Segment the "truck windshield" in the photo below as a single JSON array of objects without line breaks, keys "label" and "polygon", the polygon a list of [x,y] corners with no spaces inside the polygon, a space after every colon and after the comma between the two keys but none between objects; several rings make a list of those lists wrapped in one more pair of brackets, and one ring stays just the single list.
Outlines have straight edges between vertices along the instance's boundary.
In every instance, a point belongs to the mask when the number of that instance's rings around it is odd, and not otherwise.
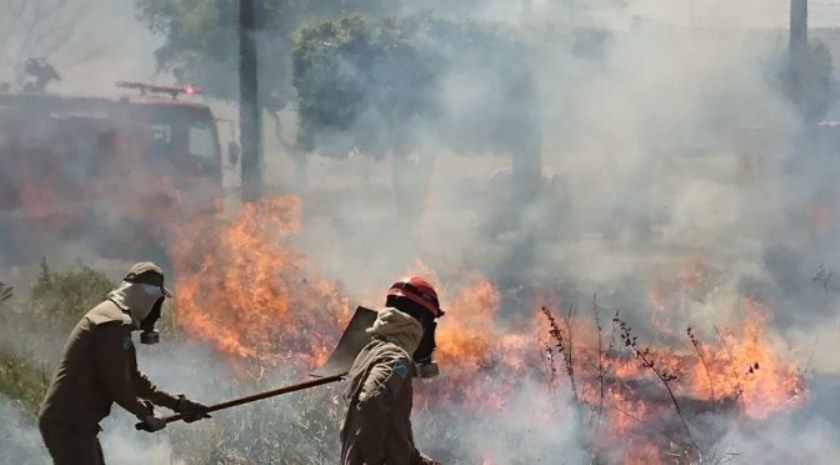
[{"label": "truck windshield", "polygon": [[188,130],[188,148],[190,155],[202,158],[208,161],[215,161],[218,155],[215,134],[213,127],[203,123],[193,123]]},{"label": "truck windshield", "polygon": [[219,168],[220,158],[218,138],[212,117],[203,113],[181,108],[169,106],[152,106],[146,108],[144,117],[149,124],[153,152],[160,157],[177,158],[188,156],[206,168],[215,171]]}]

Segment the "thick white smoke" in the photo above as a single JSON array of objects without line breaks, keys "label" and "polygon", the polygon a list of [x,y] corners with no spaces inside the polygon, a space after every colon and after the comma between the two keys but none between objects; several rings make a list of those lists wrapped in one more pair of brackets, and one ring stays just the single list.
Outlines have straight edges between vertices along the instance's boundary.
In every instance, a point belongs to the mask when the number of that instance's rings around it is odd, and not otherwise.
[{"label": "thick white smoke", "polygon": [[[523,284],[558,285],[562,292],[598,293],[606,307],[621,308],[642,322],[650,319],[650,288],[698,265],[706,281],[693,295],[666,308],[675,331],[691,323],[705,332],[740,315],[739,298],[757,295],[771,301],[779,328],[776,335],[799,349],[804,365],[818,336],[810,369],[819,373],[839,369],[830,344],[836,334],[837,287],[831,279],[823,286],[812,280],[822,266],[830,271],[838,258],[832,233],[820,236],[809,229],[807,210],[814,200],[832,201],[833,161],[809,155],[798,139],[804,127],[776,83],[786,47],[785,33],[754,28],[785,25],[785,5],[755,9],[759,2],[705,4],[691,16],[687,2],[600,2],[597,9],[534,0],[530,2],[469,2],[437,13],[463,19],[496,21],[510,38],[520,42],[535,83],[535,100],[520,105],[539,105],[542,167],[536,199],[525,205],[511,201],[512,184],[508,154],[457,153],[423,125],[415,138],[425,142],[415,155],[435,158],[425,210],[411,221],[399,217],[390,192],[393,160],[374,162],[361,156],[335,162],[312,155],[309,188],[298,192],[304,200],[305,228],[297,244],[328,276],[345,282],[356,300],[375,296],[398,275],[416,267],[418,258],[445,274],[479,270],[501,285],[507,315],[530,317],[529,295],[519,296]],[[590,458],[581,445],[570,410],[541,387],[526,383],[498,415],[439,424],[444,412],[418,409],[417,434],[421,446],[442,456],[484,456],[497,465],[524,463],[585,463]],[[811,406],[797,415],[746,426],[732,425],[718,448],[739,463],[836,463],[838,430],[833,417],[817,415]],[[111,80],[153,73],[151,37],[128,16],[129,6],[106,5],[92,21],[108,27],[90,29],[92,47],[119,36],[121,43],[68,70],[61,89],[72,91],[109,88]],[[168,463],[184,434],[224,440],[212,421],[250,421],[269,414],[279,424],[299,418],[284,399],[275,400],[233,420],[223,414],[204,424],[173,427],[166,435],[146,436],[133,431],[130,417],[118,414],[104,425],[103,443],[113,463]],[[140,349],[141,365],[161,386],[211,402],[240,393],[225,362],[184,342],[163,341],[176,347],[162,355]],[[499,100],[475,63],[462,67],[445,68],[438,98],[447,112],[465,120]],[[43,460],[32,423],[10,437],[2,459]],[[294,186],[297,174],[276,138],[268,137],[268,178]],[[0,402],[0,416],[10,424],[22,424],[18,411]],[[280,371],[265,378],[266,386],[290,380]],[[814,395],[822,406],[836,399],[828,390]],[[549,421],[545,420],[544,402],[555,406]],[[519,112],[522,108],[490,108],[498,112]],[[248,433],[270,435],[272,431],[253,428]],[[305,441],[308,431],[288,433]]]},{"label": "thick white smoke", "polygon": [[[593,14],[581,7],[577,25],[561,12],[562,8],[533,2],[529,10],[499,15],[495,5],[483,12],[504,23],[510,36],[525,43],[526,61],[535,76],[541,122],[543,171],[539,197],[531,204],[510,204],[510,162],[499,156],[467,158],[444,145],[422,148],[437,158],[425,210],[415,222],[367,216],[372,202],[354,199],[352,193],[339,200],[339,217],[320,223],[314,240],[304,239],[302,246],[352,289],[368,290],[413,267],[417,258],[447,272],[478,269],[490,276],[507,293],[515,294],[519,285],[559,283],[564,292],[598,293],[601,301],[644,325],[659,310],[674,334],[682,334],[689,324],[711,339],[715,328],[745,316],[744,297],[767,301],[778,349],[819,374],[836,368],[829,343],[836,329],[836,289],[829,278],[835,254],[830,233],[816,231],[808,212],[815,201],[833,204],[833,192],[824,176],[838,167],[802,138],[806,127],[783,92],[779,81],[786,61],[787,40],[784,25],[784,7],[759,13],[740,4],[699,10],[690,28],[684,5],[666,4],[605,7]],[[819,418],[802,420],[781,419],[734,429],[720,445],[738,463],[772,463],[760,444],[803,425],[820,457],[832,457],[836,429]],[[440,98],[449,114],[481,116],[475,109],[497,98],[480,78],[481,70],[455,66],[446,70]],[[651,298],[652,290],[677,286],[696,272],[701,283],[658,308]],[[367,167],[374,182],[354,185],[355,189],[387,193],[390,160]],[[321,179],[347,179],[347,161],[332,168],[325,160],[311,170]],[[505,311],[530,317],[527,298],[507,301]],[[486,435],[485,426],[471,423],[458,427],[461,438]],[[419,127],[419,140],[440,141],[440,135]],[[529,414],[523,412],[506,425],[529,424]],[[518,433],[496,431],[492,438],[502,441]],[[477,440],[466,445],[474,452],[488,446]],[[499,463],[519,463],[515,457],[505,457]],[[333,247],[319,248],[325,237]],[[524,210],[523,224],[513,219]],[[493,108],[516,113],[518,108]],[[560,431],[561,442],[571,438]]]},{"label": "thick white smoke", "polygon": [[2,422],[0,426],[0,457],[6,463],[15,463],[23,465],[43,465],[47,463],[47,453],[41,442],[41,437],[37,430],[33,428],[32,418],[26,418],[20,406],[10,399],[4,396],[0,396],[0,418]]}]

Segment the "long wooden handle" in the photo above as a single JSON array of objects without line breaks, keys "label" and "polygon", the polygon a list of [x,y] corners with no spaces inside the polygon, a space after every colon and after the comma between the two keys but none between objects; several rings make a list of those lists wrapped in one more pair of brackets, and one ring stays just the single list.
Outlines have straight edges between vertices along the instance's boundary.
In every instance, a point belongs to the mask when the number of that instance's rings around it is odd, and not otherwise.
[{"label": "long wooden handle", "polygon": [[[224,402],[208,406],[207,412],[209,413],[261,400],[322,385],[339,381],[346,375],[342,374],[329,377],[321,378],[303,382],[260,393],[234,399]],[[162,418],[168,423],[184,419],[182,414],[176,414]]]},{"label": "long wooden handle", "polygon": [[[210,413],[260,400],[277,396],[310,388],[335,382],[342,380],[346,373],[337,375],[316,379],[299,383],[260,393],[238,398],[208,406],[207,413]],[[184,416],[181,413],[161,418],[168,423],[183,420]],[[135,428],[140,429],[142,423],[138,423]]]}]

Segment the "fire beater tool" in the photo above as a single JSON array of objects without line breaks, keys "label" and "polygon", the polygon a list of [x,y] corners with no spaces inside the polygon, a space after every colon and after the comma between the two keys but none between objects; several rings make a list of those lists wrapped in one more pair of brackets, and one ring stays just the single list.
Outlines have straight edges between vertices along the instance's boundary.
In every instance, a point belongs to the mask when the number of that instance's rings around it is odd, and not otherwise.
[{"label": "fire beater tool", "polygon": [[[237,398],[208,406],[206,413],[210,413],[253,402],[277,396],[339,381],[347,375],[357,355],[370,340],[371,336],[364,331],[375,322],[377,312],[360,306],[356,310],[352,318],[345,329],[335,349],[325,364],[310,374],[314,379],[247,396]],[[168,423],[183,420],[183,414],[176,414],[162,418]],[[136,423],[135,428],[139,430],[143,429],[143,423]]]}]

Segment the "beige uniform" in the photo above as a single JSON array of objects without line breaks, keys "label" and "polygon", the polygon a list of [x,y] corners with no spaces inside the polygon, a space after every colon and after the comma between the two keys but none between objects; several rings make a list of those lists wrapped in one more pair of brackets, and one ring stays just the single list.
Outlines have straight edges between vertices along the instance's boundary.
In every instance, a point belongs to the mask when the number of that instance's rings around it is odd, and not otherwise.
[{"label": "beige uniform", "polygon": [[110,300],[98,305],[87,313],[73,329],[67,341],[61,363],[42,404],[39,416],[39,425],[47,447],[56,465],[100,465],[104,463],[97,436],[99,429],[98,423],[110,413],[113,402],[140,418],[149,412],[139,399],[146,399],[158,405],[173,409],[179,404],[177,398],[159,389],[138,370],[135,349],[131,339],[132,319],[128,313]]},{"label": "beige uniform", "polygon": [[419,452],[415,446],[410,419],[413,393],[412,382],[416,369],[411,356],[402,348],[396,344],[377,338],[367,345],[357,357],[349,374],[349,384],[346,396],[349,401],[348,413],[341,430],[341,465],[424,465],[434,463]]}]

